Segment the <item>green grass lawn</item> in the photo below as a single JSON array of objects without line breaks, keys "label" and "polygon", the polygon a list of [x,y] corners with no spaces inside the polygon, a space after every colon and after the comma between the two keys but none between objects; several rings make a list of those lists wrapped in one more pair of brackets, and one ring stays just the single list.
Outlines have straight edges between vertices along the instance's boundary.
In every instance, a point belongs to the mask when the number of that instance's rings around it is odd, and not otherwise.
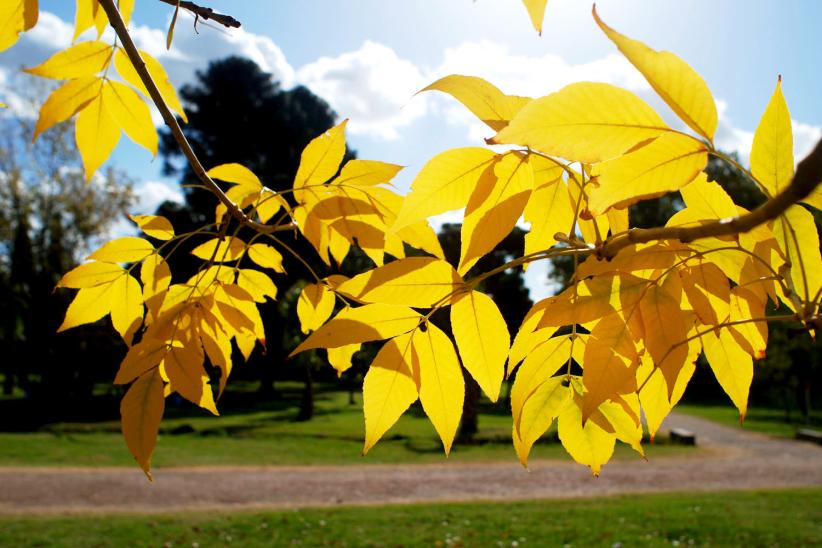
[{"label": "green grass lawn", "polygon": [[784,410],[757,408],[750,408],[743,425],[740,426],[738,411],[731,405],[687,405],[683,404],[677,406],[676,410],[688,414],[703,418],[733,427],[740,427],[752,431],[783,437],[794,438],[798,428],[805,427],[822,430],[822,412],[811,413],[810,424],[806,425],[801,419],[798,413],[794,412],[791,417],[792,421],[787,423]]},{"label": "green grass lawn", "polygon": [[[192,406],[167,410],[153,461],[155,466],[339,464],[445,462],[442,446],[433,428],[419,406],[414,406],[366,457],[361,456],[364,425],[360,396],[354,405],[348,405],[348,393],[327,391],[317,394],[315,419],[305,422],[295,422],[298,393],[286,392],[280,399],[260,408],[236,408],[225,411],[223,417],[213,417],[205,413],[192,413]],[[120,433],[118,421],[49,425],[34,433],[0,433],[0,466],[19,465],[134,466]],[[509,409],[502,403],[495,405],[485,402],[479,422],[480,432],[476,444],[454,446],[449,461],[517,461],[510,439],[511,421]],[[539,443],[532,453],[532,459],[560,458],[569,459],[559,443]],[[646,447],[649,457],[696,450],[666,444],[664,438]],[[619,444],[616,458],[640,458],[626,446]],[[234,393],[234,400],[242,401],[242,394]]]},{"label": "green grass lawn", "polygon": [[444,546],[538,547],[547,546],[799,546],[822,544],[822,490],[799,490],[689,494],[640,495],[589,499],[552,500],[504,503],[439,504],[401,506],[353,507],[245,513],[194,513],[184,514],[0,518],[0,546],[136,546],[208,547],[213,546]]}]

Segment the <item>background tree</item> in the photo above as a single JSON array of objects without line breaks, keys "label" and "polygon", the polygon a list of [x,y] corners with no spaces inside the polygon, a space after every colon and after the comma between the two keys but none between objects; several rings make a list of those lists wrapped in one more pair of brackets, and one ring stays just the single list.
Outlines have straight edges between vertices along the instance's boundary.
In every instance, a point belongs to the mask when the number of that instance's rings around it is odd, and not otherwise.
[{"label": "background tree", "polygon": [[[132,201],[131,183],[123,174],[110,170],[96,176],[90,184],[85,183],[71,125],[59,125],[32,144],[34,125],[31,120],[7,116],[0,119],[0,231],[0,301],[4,309],[0,326],[0,350],[5,377],[3,391],[9,395],[17,386],[29,396],[54,402],[73,400],[75,404],[89,397],[95,380],[107,379],[109,366],[121,358],[125,348],[111,334],[107,325],[96,325],[74,332],[57,334],[61,313],[69,302],[66,296],[52,291],[62,274],[82,261],[100,239],[109,236],[115,224],[126,222],[125,213]],[[58,406],[32,406],[43,413]],[[40,88],[29,84],[33,94]]]}]

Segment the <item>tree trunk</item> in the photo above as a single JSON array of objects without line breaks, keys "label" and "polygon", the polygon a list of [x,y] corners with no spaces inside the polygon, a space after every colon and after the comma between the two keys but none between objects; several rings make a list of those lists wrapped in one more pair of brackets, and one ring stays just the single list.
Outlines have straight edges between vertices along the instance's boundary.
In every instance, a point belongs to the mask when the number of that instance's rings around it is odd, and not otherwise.
[{"label": "tree trunk", "polygon": [[304,373],[305,383],[301,398],[299,412],[297,418],[298,421],[307,421],[312,419],[314,414],[314,391],[313,380],[309,365],[304,365]]}]

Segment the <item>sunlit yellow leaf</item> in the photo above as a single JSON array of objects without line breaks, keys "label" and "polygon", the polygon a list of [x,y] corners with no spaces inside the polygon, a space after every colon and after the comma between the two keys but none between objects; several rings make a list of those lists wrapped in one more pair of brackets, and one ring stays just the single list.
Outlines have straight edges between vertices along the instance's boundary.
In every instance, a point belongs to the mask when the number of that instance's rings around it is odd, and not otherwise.
[{"label": "sunlit yellow leaf", "polygon": [[104,70],[112,60],[113,50],[111,45],[100,41],[89,41],[80,43],[58,52],[40,65],[24,70],[28,73],[47,78],[64,80],[92,76]]},{"label": "sunlit yellow leaf", "polygon": [[408,332],[418,326],[422,317],[416,312],[409,308],[397,306],[380,304],[372,304],[354,308],[344,308],[330,321],[319,328],[292,352],[291,356],[307,350],[319,348],[334,348],[347,345],[391,338]]},{"label": "sunlit yellow leaf", "polygon": [[71,288],[76,289],[87,288],[103,284],[107,284],[112,282],[121,276],[126,275],[124,270],[120,265],[101,262],[91,262],[79,265],[64,275],[58,283],[57,287]]},{"label": "sunlit yellow leaf", "polygon": [[[639,309],[644,330],[644,346],[654,361],[654,365],[662,371],[669,388],[673,389],[681,369],[687,361],[688,353],[688,346],[685,342],[691,326],[688,322],[688,318],[680,307],[681,298],[672,293],[671,284],[656,284],[649,286],[639,304]],[[677,293],[683,292],[680,286]]]},{"label": "sunlit yellow leaf", "polygon": [[196,247],[191,253],[198,258],[215,262],[230,262],[235,261],[241,258],[245,251],[245,243],[237,237],[231,237],[227,239],[214,238]]},{"label": "sunlit yellow leaf", "polygon": [[782,92],[780,79],[755,132],[750,157],[751,172],[764,187],[770,196],[774,196],[778,194],[791,182],[794,171],[793,142],[792,127],[790,114]]},{"label": "sunlit yellow leaf", "polygon": [[303,289],[298,299],[297,306],[297,314],[300,321],[302,332],[306,334],[316,330],[325,323],[332,313],[335,305],[335,297],[333,292],[328,289],[328,287],[322,284],[308,284]]},{"label": "sunlit yellow leaf", "polygon": [[690,303],[700,322],[706,325],[715,325],[726,320],[730,312],[730,285],[728,279],[717,266],[710,263],[703,263],[698,265],[681,269],[678,272],[682,281],[682,285]]},{"label": "sunlit yellow leaf", "polygon": [[267,275],[259,271],[250,269],[238,269],[237,284],[248,292],[253,298],[255,302],[262,303],[266,302],[266,297],[276,301],[277,291],[277,287]]},{"label": "sunlit yellow leaf", "polygon": [[532,24],[536,31],[541,35],[544,16],[547,3],[547,0],[523,0],[524,5],[528,11]]},{"label": "sunlit yellow leaf", "polygon": [[361,345],[360,343],[340,347],[327,349],[327,353],[329,364],[337,371],[338,377],[343,373],[352,367],[352,363],[353,355],[360,350]]},{"label": "sunlit yellow leaf", "polygon": [[773,232],[783,256],[790,265],[790,278],[792,282],[794,291],[803,302],[809,302],[818,297],[822,288],[822,258],[820,258],[820,244],[817,230],[813,215],[801,205],[793,205],[784,214],[774,221]]},{"label": "sunlit yellow leaf", "polygon": [[440,259],[428,257],[407,257],[356,276],[336,287],[338,292],[361,302],[370,303],[379,303],[427,308],[439,302],[443,302],[462,286],[462,280],[450,264]]},{"label": "sunlit yellow leaf", "polygon": [[157,436],[164,409],[165,402],[162,379],[158,369],[156,369],[138,378],[129,388],[120,403],[121,425],[127,446],[137,462],[151,481],[151,457],[156,445]]},{"label": "sunlit yellow leaf", "polygon": [[576,462],[588,466],[596,477],[600,474],[602,465],[609,461],[613,453],[616,437],[615,433],[604,430],[595,420],[587,420],[583,427],[581,407],[581,402],[578,398],[574,398],[571,404],[566,405],[558,418],[558,432],[561,443],[568,453]]},{"label": "sunlit yellow leaf", "polygon": [[411,190],[405,200],[393,226],[394,231],[437,214],[465,207],[472,193],[482,177],[495,160],[496,154],[488,149],[480,148],[460,148],[448,150],[432,158],[422,169],[411,184]]},{"label": "sunlit yellow leaf", "polygon": [[16,43],[20,33],[31,28],[36,24],[38,17],[38,4],[37,0],[4,0],[0,5],[0,52],[10,47]]},{"label": "sunlit yellow leaf", "polygon": [[146,258],[141,265],[140,277],[143,284],[143,300],[146,304],[148,311],[147,323],[153,318],[152,316],[158,312],[162,297],[158,297],[168,289],[171,279],[171,272],[169,266],[160,254],[154,254]]},{"label": "sunlit yellow leaf", "polygon": [[554,376],[557,371],[568,362],[571,356],[572,348],[571,342],[572,338],[568,336],[559,336],[547,340],[538,346],[529,353],[522,365],[518,370],[510,393],[512,415],[514,422],[515,432],[519,433],[522,411],[525,403],[534,391]]},{"label": "sunlit yellow leaf", "polygon": [[[728,328],[741,347],[755,359],[761,359],[765,357],[768,339],[768,324],[764,321],[737,324]],[[730,318],[732,322],[737,321],[748,320],[765,317],[765,307],[756,294],[745,288],[737,286],[730,291]]]},{"label": "sunlit yellow leaf", "polygon": [[612,427],[617,439],[631,446],[632,449],[644,457],[645,453],[641,445],[643,433],[642,425],[639,418],[640,408],[639,400],[636,394],[621,395],[616,401],[607,401],[600,406],[599,411]]},{"label": "sunlit yellow leaf", "polygon": [[705,81],[687,63],[671,52],[653,50],[643,43],[624,36],[606,25],[593,9],[593,16],[600,27],[625,56],[645,77],[648,82],[673,111],[693,130],[711,141],[716,130],[718,118],[715,101]]},{"label": "sunlit yellow leaf", "polygon": [[294,180],[293,187],[296,191],[306,186],[323,184],[336,174],[344,157],[346,148],[345,139],[345,127],[348,121],[346,119],[338,125],[330,129],[310,142],[302,152],[299,168]]},{"label": "sunlit yellow leaf", "polygon": [[638,359],[635,346],[625,320],[620,314],[611,314],[598,322],[591,332],[585,350],[583,368],[583,380],[586,390],[583,396],[583,404],[581,410],[581,420],[586,421],[602,402],[615,396],[636,391],[636,370]]},{"label": "sunlit yellow leaf", "polygon": [[587,163],[594,163],[620,156],[640,143],[670,131],[659,115],[646,103],[633,93],[609,84],[584,82],[572,84],[553,94],[534,100],[521,109],[509,125],[492,138],[495,144],[513,144],[529,147],[550,155]]},{"label": "sunlit yellow leaf", "polygon": [[132,15],[134,10],[135,4],[135,0],[118,0],[118,9],[126,25],[130,23]]},{"label": "sunlit yellow leaf", "polygon": [[506,323],[497,306],[491,298],[484,294],[476,291],[471,291],[458,299],[451,307],[451,326],[463,365],[477,382],[492,402],[497,402],[505,370],[505,363],[509,349],[510,337]]},{"label": "sunlit yellow leaf", "polygon": [[81,325],[95,322],[107,315],[110,311],[111,307],[111,293],[112,287],[116,282],[116,278],[113,283],[108,283],[80,289],[66,311],[65,319],[57,331],[61,332],[74,327]]},{"label": "sunlit yellow leaf", "polygon": [[689,358],[681,369],[675,383],[673,390],[670,390],[661,371],[654,368],[653,362],[649,355],[643,356],[640,366],[637,371],[637,383],[642,386],[639,396],[649,435],[652,441],[663,422],[672,409],[680,400],[695,370],[695,362],[702,350],[701,341],[697,338],[689,343]]},{"label": "sunlit yellow leaf", "polygon": [[346,186],[346,185],[361,186],[371,186],[390,182],[403,167],[398,165],[376,161],[354,159],[345,163],[338,177],[333,180],[331,184]]},{"label": "sunlit yellow leaf", "polygon": [[593,184],[588,187],[588,204],[590,212],[595,215],[603,213],[611,207],[623,208],[642,200],[656,197],[671,191],[677,190],[691,182],[707,164],[707,149],[703,144],[689,137],[674,132],[659,137],[649,144],[635,151],[620,157],[594,166],[592,174],[595,178]]},{"label": "sunlit yellow leaf", "polygon": [[720,329],[718,335],[712,330],[701,337],[705,356],[719,383],[738,409],[740,416],[743,420],[747,412],[748,394],[753,375],[753,366],[751,357],[736,341],[728,329]]},{"label": "sunlit yellow leaf", "polygon": [[276,272],[283,273],[285,272],[282,265],[283,256],[277,250],[269,245],[256,243],[249,246],[247,251],[248,257],[256,264],[264,268],[270,268]]},{"label": "sunlit yellow leaf", "polygon": [[[140,56],[164,100],[171,110],[180,116],[184,122],[188,120],[175,89],[161,63],[145,51],[140,50]],[[114,60],[117,71],[124,80],[139,90],[144,96],[149,97],[149,93],[130,61],[124,49],[118,48]]]},{"label": "sunlit yellow leaf", "polygon": [[363,408],[365,420],[365,438],[363,454],[367,453],[418,397],[418,388],[412,368],[411,334],[405,334],[387,341],[377,354],[369,368],[363,382]]},{"label": "sunlit yellow leaf", "polygon": [[464,380],[459,362],[452,343],[448,336],[433,324],[427,323],[425,332],[419,329],[412,336],[414,364],[419,372],[419,396],[424,410],[434,426],[443,443],[445,454],[449,453],[461,419],[464,395]]},{"label": "sunlit yellow leaf", "polygon": [[[427,221],[420,221],[400,229],[396,232],[396,236],[413,247],[424,251],[440,259],[444,259],[444,254],[440,243],[436,233]],[[392,235],[386,234],[386,241]]]},{"label": "sunlit yellow leaf", "polygon": [[533,171],[529,162],[529,156],[512,153],[503,156],[501,160],[494,164],[493,171],[494,177],[483,177],[469,198],[461,231],[461,256],[458,270],[463,276],[482,256],[491,251],[513,229],[524,210],[533,189]]},{"label": "sunlit yellow leaf", "polygon": [[535,187],[524,210],[524,220],[530,223],[530,230],[525,236],[525,255],[550,248],[557,243],[554,237],[557,233],[568,234],[571,229],[574,217],[574,212],[568,195],[566,183],[561,179],[562,169],[545,177],[541,183],[535,169]]},{"label": "sunlit yellow leaf", "polygon": [[130,345],[134,334],[141,325],[143,318],[143,293],[139,283],[130,275],[119,277],[112,285],[111,292],[107,295],[110,301],[111,317],[113,326],[127,344]]},{"label": "sunlit yellow leaf", "polygon": [[130,87],[113,81],[108,81],[103,87],[103,99],[109,112],[118,126],[122,129],[131,140],[147,149],[152,155],[156,156],[158,147],[158,136],[154,126],[148,106]]},{"label": "sunlit yellow leaf", "polygon": [[121,136],[121,130],[109,111],[108,107],[101,94],[90,102],[86,107],[81,110],[76,120],[75,131],[77,145],[82,157],[85,172],[86,180],[90,181],[91,177],[108,158],[116,146]]},{"label": "sunlit yellow leaf", "polygon": [[561,413],[571,400],[571,388],[564,384],[564,377],[551,377],[538,386],[528,397],[522,409],[519,429],[515,427],[512,433],[515,449],[522,465],[527,467],[527,460],[533,445],[550,427],[554,419]]},{"label": "sunlit yellow leaf", "polygon": [[168,378],[171,390],[178,392],[182,397],[216,415],[218,414],[214,403],[212,391],[203,367],[204,357],[202,346],[193,344],[184,344],[180,347],[174,346],[169,349],[163,361],[163,368]]},{"label": "sunlit yellow leaf", "polygon": [[96,97],[102,93],[103,80],[97,77],[91,76],[68,81],[54,91],[42,105],[34,133],[35,140],[40,134],[53,126],[70,118],[86,106]]},{"label": "sunlit yellow leaf", "polygon": [[530,98],[506,95],[493,85],[481,78],[473,76],[449,75],[434,82],[421,91],[437,90],[449,94],[459,101],[482,121],[497,132],[504,128],[520,109],[531,100]]},{"label": "sunlit yellow leaf", "polygon": [[144,233],[149,236],[156,239],[166,241],[172,239],[175,235],[173,227],[169,220],[163,216],[147,215],[129,215],[130,219],[137,224]]},{"label": "sunlit yellow leaf", "polygon": [[250,170],[240,164],[232,163],[219,165],[208,170],[207,174],[214,179],[220,180],[259,191],[263,186],[258,177]]},{"label": "sunlit yellow leaf", "polygon": [[155,252],[154,246],[145,239],[134,237],[121,237],[106,243],[101,247],[90,255],[89,259],[105,262],[118,263],[138,262]]}]

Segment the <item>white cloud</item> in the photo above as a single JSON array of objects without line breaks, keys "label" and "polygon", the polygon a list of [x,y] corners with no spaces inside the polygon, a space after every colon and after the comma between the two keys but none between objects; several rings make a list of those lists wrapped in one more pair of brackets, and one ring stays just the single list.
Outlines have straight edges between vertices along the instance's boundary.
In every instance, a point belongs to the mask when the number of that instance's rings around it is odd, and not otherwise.
[{"label": "white cloud", "polygon": [[183,196],[176,184],[170,184],[158,181],[145,181],[135,185],[134,190],[136,202],[129,210],[135,214],[153,214],[159,205],[166,201],[182,203],[184,200]]},{"label": "white cloud", "polygon": [[333,57],[323,57],[299,69],[297,73],[297,79],[326,100],[339,115],[350,119],[349,131],[354,134],[366,134],[385,139],[398,138],[398,129],[408,124],[425,113],[425,102],[418,100],[410,101],[414,94],[425,85],[426,81],[418,67],[408,60],[402,59],[390,47],[367,40],[358,50]]}]

